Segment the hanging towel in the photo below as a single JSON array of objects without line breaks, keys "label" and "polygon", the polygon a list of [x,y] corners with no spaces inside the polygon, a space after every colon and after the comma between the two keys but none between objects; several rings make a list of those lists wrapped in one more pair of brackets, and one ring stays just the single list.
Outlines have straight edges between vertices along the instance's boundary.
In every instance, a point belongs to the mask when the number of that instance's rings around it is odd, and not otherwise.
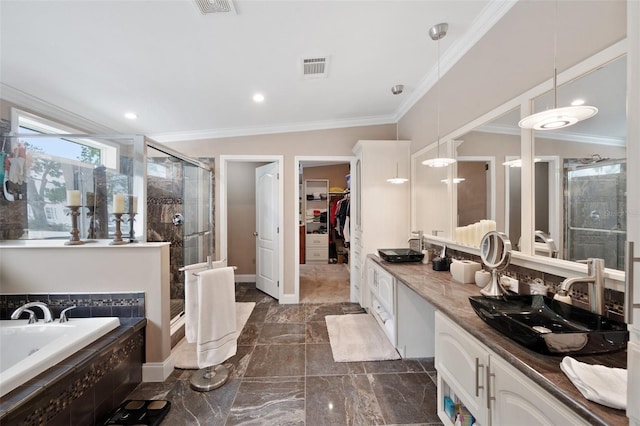
[{"label": "hanging towel", "polygon": [[606,406],[617,409],[626,409],[627,403],[627,370],[619,368],[612,368],[601,365],[592,365],[577,361],[573,358],[566,356],[561,361],[560,368],[582,394],[587,399]]},{"label": "hanging towel", "polygon": [[198,276],[198,294],[199,306],[197,336],[197,347],[196,347],[198,367],[203,368],[220,364],[235,354],[237,349],[235,295],[234,270],[231,266],[201,272]]},{"label": "hanging towel", "polygon": [[[198,299],[197,276],[195,275],[207,269],[207,263],[190,264],[180,269],[185,273],[184,277],[185,309],[185,337],[188,343],[195,343],[197,339],[198,313]],[[226,266],[226,259],[220,261],[212,262],[211,269],[220,268]]]}]

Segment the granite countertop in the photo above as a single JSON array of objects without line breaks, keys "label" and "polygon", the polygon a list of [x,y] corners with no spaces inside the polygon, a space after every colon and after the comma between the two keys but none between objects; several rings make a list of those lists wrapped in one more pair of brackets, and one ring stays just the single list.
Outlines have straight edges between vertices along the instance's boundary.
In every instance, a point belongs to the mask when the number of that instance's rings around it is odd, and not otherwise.
[{"label": "granite countertop", "polygon": [[[430,264],[412,263],[389,263],[374,255],[367,256],[376,262],[402,283],[411,289],[501,357],[591,424],[612,425],[628,425],[628,419],[624,410],[617,410],[586,400],[559,367],[563,357],[539,354],[528,349],[498,332],[482,321],[473,310],[468,300],[469,296],[480,295],[479,288],[474,284],[462,284],[454,281],[449,272],[435,272]],[[615,353],[593,356],[580,356],[578,360],[590,364],[601,364],[609,367],[626,368],[627,351],[620,351]]]}]

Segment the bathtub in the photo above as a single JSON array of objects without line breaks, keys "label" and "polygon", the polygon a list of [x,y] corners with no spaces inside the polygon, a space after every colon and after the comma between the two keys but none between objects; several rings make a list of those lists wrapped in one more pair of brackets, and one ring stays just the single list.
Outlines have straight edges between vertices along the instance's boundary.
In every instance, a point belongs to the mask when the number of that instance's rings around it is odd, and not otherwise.
[{"label": "bathtub", "polygon": [[27,320],[0,320],[0,396],[5,395],[17,387],[57,364],[120,325],[119,319],[114,317],[101,317],[99,318],[71,318],[65,323],[54,322],[46,324],[42,322],[34,324],[27,324]]}]

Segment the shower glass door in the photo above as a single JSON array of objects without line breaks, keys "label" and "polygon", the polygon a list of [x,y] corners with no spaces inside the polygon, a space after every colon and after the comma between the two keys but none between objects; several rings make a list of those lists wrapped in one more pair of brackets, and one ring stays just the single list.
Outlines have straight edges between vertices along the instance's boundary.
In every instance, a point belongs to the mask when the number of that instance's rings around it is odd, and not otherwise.
[{"label": "shower glass door", "polygon": [[605,162],[593,164],[576,164],[569,161],[565,161],[565,212],[566,218],[565,247],[567,251],[566,260],[579,260],[593,257],[605,259],[605,267],[624,271],[624,246],[626,239],[626,160],[610,160]]},{"label": "shower glass door", "polygon": [[196,160],[190,159],[161,146],[147,144],[147,240],[151,242],[170,242],[170,291],[172,320],[181,316],[184,310],[184,275],[180,270],[183,266],[206,261],[208,256],[213,256],[212,207],[212,172],[206,165]]}]

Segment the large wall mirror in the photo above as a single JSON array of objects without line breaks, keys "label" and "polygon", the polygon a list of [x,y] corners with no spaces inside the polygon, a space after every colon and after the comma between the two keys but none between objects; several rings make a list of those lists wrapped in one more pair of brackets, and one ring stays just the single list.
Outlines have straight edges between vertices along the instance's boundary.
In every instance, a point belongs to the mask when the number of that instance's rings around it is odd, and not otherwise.
[{"label": "large wall mirror", "polygon": [[[595,257],[605,259],[605,267],[624,271],[624,244],[626,240],[626,75],[627,64],[626,56],[621,56],[557,88],[558,105],[565,106],[582,101],[600,109],[594,117],[563,129],[534,132],[534,140],[536,165],[534,169],[536,194],[535,203],[535,253],[539,255],[550,255],[550,247],[541,239],[550,236],[557,248],[556,257],[572,261]],[[554,106],[553,92],[548,92],[534,99],[535,113]]]},{"label": "large wall mirror", "polygon": [[[505,168],[502,164],[509,159],[516,160],[520,157],[520,132],[517,126],[520,113],[518,107],[474,128],[470,131],[456,138],[457,176],[466,179],[455,186],[456,194],[457,226],[464,226],[482,219],[491,219],[496,221],[496,229],[501,232],[509,233],[509,211],[507,207],[509,203],[509,193],[505,190],[507,182],[505,175]],[[480,203],[483,199],[487,200],[484,204]]]},{"label": "large wall mirror", "polygon": [[[445,184],[449,178],[449,167],[437,168],[428,167],[422,164],[424,160],[437,157],[438,153],[435,143],[412,155],[412,181],[416,183],[412,188],[413,194],[412,198],[413,208],[412,229],[424,231],[425,235],[430,235],[435,232],[441,237],[447,239],[452,239],[451,230],[451,202],[450,185]],[[444,143],[439,151],[443,151]]]}]

